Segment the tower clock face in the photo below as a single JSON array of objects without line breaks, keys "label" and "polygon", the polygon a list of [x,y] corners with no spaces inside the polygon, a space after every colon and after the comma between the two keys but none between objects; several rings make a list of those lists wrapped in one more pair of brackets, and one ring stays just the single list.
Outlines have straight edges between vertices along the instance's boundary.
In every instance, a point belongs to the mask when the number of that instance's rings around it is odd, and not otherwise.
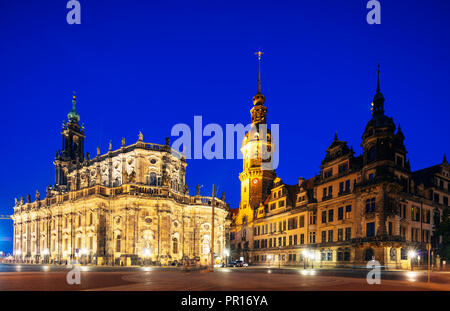
[{"label": "tower clock face", "polygon": [[257,183],[258,185],[259,179],[258,178],[254,178],[252,181],[252,183],[256,185]]}]

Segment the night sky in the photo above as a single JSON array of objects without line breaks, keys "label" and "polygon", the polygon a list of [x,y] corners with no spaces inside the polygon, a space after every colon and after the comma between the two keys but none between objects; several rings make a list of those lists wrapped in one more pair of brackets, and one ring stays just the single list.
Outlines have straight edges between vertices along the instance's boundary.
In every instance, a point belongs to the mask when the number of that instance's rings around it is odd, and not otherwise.
[{"label": "night sky", "polygon": [[[370,116],[370,104],[375,93],[377,64],[381,63],[381,90],[386,99],[385,113],[401,124],[409,159],[414,170],[441,163],[445,151],[450,156],[449,139],[450,1],[381,1],[381,25],[369,25],[366,21],[366,0],[276,1],[203,1],[81,0],[81,25],[68,25],[66,21],[66,1],[43,0],[35,1],[0,0],[0,129],[3,135],[1,146],[0,214],[13,214],[14,197],[33,195],[37,188],[45,197],[45,186],[54,182],[53,158],[61,146],[60,127],[71,107],[72,90],[77,92],[77,109],[86,128],[86,151],[95,156],[98,145],[105,154],[111,139],[114,150],[120,148],[122,136],[131,144],[137,140],[139,131],[143,132],[145,142],[163,143],[176,123],[186,123],[193,126],[194,115],[202,115],[204,124],[249,123],[253,97],[257,87],[257,60],[254,52],[260,49],[264,52],[262,63],[262,87],[268,109],[268,123],[280,124],[280,165],[276,172],[286,183],[295,184],[300,176],[309,178],[315,175],[335,132],[359,154],[362,132]],[[242,168],[242,160],[188,160],[186,180],[193,195],[197,184],[203,184],[202,194],[210,195],[213,182],[225,193],[232,208],[238,207],[240,186],[238,176]],[[0,250],[12,251],[12,221],[0,220]]]}]

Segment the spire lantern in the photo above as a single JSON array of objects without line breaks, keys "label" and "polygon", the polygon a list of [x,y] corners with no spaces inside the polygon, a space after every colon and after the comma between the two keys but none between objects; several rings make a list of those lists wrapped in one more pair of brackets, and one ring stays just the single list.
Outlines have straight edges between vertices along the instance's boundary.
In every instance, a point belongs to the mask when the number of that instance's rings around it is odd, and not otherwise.
[{"label": "spire lantern", "polygon": [[80,117],[76,110],[76,99],[75,90],[73,93],[72,106],[72,110],[68,113],[67,117],[68,117],[69,122],[73,123],[77,123],[80,121]]}]

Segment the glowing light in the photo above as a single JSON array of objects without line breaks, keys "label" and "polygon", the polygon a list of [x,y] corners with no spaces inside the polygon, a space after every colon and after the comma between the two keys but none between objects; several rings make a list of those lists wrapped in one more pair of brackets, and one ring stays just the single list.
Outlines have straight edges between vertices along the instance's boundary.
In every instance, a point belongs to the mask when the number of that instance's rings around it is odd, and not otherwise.
[{"label": "glowing light", "polygon": [[271,270],[268,270],[269,275],[271,272]]},{"label": "glowing light", "polygon": [[150,267],[142,267],[142,270],[146,272],[148,272],[152,271],[152,268]]},{"label": "glowing light", "polygon": [[45,256],[49,254],[49,250],[48,249],[44,249],[42,253],[44,256],[45,254]]},{"label": "glowing light", "polygon": [[315,255],[314,252],[309,251],[309,250],[306,249],[302,251],[302,253],[305,258],[309,258],[309,259],[313,260],[315,259]]},{"label": "glowing light", "polygon": [[143,252],[144,257],[150,257],[152,253],[150,249],[149,248],[145,248],[144,247]]},{"label": "glowing light", "polygon": [[225,256],[229,256],[229,254],[230,254],[228,249],[224,249],[224,254]]},{"label": "glowing light", "polygon": [[414,250],[410,250],[408,253],[409,258],[413,258],[417,256],[417,254]]}]

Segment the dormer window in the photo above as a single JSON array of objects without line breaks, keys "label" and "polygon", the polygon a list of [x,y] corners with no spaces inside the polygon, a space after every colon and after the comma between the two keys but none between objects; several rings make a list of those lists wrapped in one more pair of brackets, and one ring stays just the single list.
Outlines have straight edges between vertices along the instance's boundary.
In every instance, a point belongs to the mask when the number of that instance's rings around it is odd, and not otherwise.
[{"label": "dormer window", "polygon": [[344,164],[339,165],[338,170],[339,173],[342,173],[347,171],[348,169],[348,163],[344,163]]}]

